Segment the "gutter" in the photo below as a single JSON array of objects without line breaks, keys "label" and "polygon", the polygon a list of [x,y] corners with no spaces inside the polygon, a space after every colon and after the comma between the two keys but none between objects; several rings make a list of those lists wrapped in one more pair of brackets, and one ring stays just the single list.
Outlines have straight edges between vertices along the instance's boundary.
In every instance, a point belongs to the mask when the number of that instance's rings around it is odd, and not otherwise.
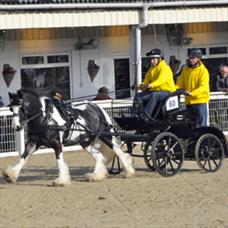
[{"label": "gutter", "polygon": [[8,5],[0,5],[0,11],[5,11],[26,10],[53,10],[74,9],[118,9],[122,8],[127,9],[135,9],[147,7],[148,8],[160,8],[179,7],[183,7],[204,6],[211,6],[228,5],[228,1],[226,0],[209,0],[207,1],[190,1],[170,2],[166,2],[144,3],[76,3],[70,4],[72,3],[60,4],[40,4]]}]

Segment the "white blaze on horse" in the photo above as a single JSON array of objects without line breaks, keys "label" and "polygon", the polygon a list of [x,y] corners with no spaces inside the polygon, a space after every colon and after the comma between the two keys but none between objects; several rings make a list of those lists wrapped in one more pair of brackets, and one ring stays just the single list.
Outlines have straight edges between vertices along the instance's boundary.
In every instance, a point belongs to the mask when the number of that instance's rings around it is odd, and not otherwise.
[{"label": "white blaze on horse", "polygon": [[[108,177],[108,171],[106,165],[113,159],[115,155],[119,158],[123,165],[125,173],[125,177],[132,177],[135,173],[132,158],[129,154],[123,152],[120,147],[119,141],[114,135],[114,130],[111,124],[110,118],[104,110],[95,104],[88,102],[70,109],[71,111],[71,119],[65,120],[60,113],[59,109],[54,106],[51,111],[48,111],[44,101],[50,98],[44,97],[40,97],[33,91],[26,89],[21,89],[15,94],[9,93],[11,103],[9,104],[10,108],[13,113],[12,125],[15,130],[20,130],[27,124],[27,141],[25,147],[25,151],[21,154],[19,162],[15,166],[10,166],[2,172],[7,182],[15,183],[21,170],[27,161],[30,155],[42,145],[54,149],[60,176],[52,183],[56,186],[60,186],[69,185],[71,180],[68,166],[67,165],[64,160],[62,150],[62,145],[71,145],[78,144],[95,159],[95,167],[93,173],[88,173],[86,176],[89,181],[100,181]],[[105,132],[106,134],[101,134]]]}]

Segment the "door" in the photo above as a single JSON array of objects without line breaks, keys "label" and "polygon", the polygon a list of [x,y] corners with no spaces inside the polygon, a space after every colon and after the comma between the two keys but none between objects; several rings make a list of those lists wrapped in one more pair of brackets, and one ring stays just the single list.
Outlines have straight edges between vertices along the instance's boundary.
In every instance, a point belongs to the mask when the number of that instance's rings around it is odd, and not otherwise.
[{"label": "door", "polygon": [[127,58],[123,58],[121,59],[114,59],[114,63],[115,79],[115,95],[117,99],[122,99],[131,97],[130,96],[130,84],[129,65],[129,59]]}]

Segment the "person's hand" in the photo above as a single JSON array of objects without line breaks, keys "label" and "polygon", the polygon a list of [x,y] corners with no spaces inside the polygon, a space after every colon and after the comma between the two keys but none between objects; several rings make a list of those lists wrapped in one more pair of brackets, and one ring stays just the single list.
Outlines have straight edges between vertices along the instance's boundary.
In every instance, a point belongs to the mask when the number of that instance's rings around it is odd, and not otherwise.
[{"label": "person's hand", "polygon": [[192,95],[189,91],[185,91],[185,96],[192,96]]},{"label": "person's hand", "polygon": [[132,85],[131,88],[131,90],[139,90],[139,86],[137,85]]},{"label": "person's hand", "polygon": [[147,84],[141,84],[140,83],[139,88],[144,91],[149,89],[151,87]]}]

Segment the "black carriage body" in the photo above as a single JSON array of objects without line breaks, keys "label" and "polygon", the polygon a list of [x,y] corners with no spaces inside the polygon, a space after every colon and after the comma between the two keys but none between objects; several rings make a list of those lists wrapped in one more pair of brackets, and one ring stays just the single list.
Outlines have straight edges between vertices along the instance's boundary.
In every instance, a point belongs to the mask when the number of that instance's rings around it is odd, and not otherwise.
[{"label": "black carriage body", "polygon": [[[195,116],[191,116],[185,109],[180,107],[180,98],[181,92],[175,93],[170,95],[158,108],[156,119],[151,118],[149,121],[145,121],[143,110],[141,108],[139,115],[126,115],[122,113],[118,117],[113,116],[114,119],[123,132],[117,132],[117,134],[122,141],[127,145],[127,152],[136,157],[143,157],[147,166],[152,170],[156,169],[162,176],[171,176],[176,174],[181,168],[184,160],[196,160],[200,168],[206,171],[211,172],[217,171],[222,165],[224,157],[228,157],[228,142],[222,131],[215,127],[199,127],[199,119]],[[173,96],[177,96],[178,106],[173,109],[167,110],[166,105],[170,100]],[[134,144],[141,141],[142,145],[141,147],[143,154],[135,154],[134,149]],[[169,168],[167,169],[167,164],[169,164]],[[173,100],[171,99],[171,105]],[[172,149],[168,149],[169,146]]]}]

